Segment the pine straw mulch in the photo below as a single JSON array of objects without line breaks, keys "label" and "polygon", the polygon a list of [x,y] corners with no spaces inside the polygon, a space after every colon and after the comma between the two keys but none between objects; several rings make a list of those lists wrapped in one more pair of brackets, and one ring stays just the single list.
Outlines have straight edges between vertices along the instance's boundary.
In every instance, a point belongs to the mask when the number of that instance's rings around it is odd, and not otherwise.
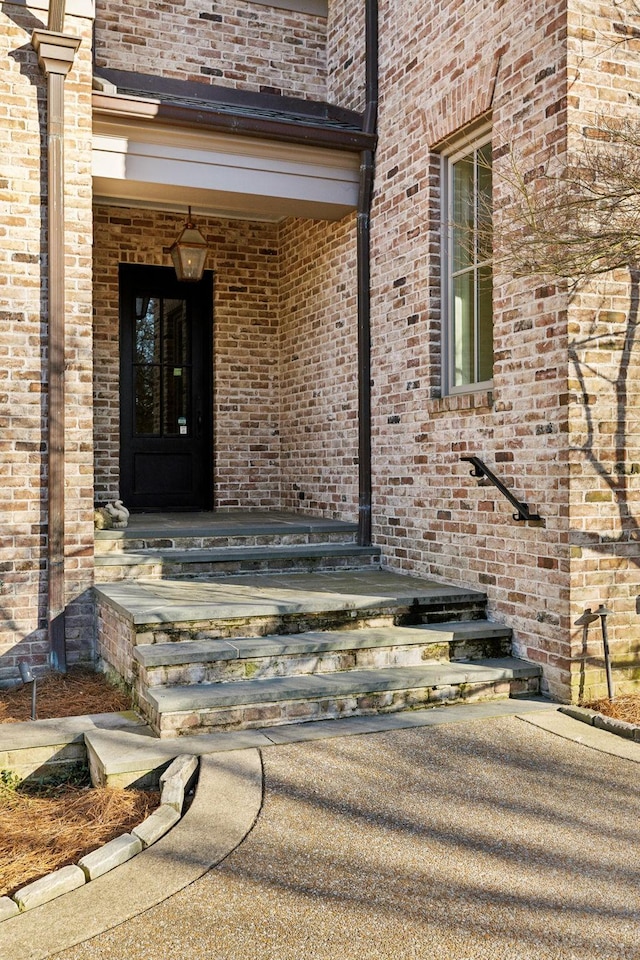
[{"label": "pine straw mulch", "polygon": [[77,862],[82,856],[140,824],[159,803],[159,793],[109,788],[95,788],[66,784],[46,790],[44,795],[34,795],[24,786],[15,789],[0,782],[0,896],[6,895],[60,867]]},{"label": "pine straw mulch", "polygon": [[[66,675],[53,673],[37,679],[36,697],[37,717],[43,719],[123,711],[131,708],[130,699],[127,694],[110,684],[104,675],[83,667],[72,667]],[[0,724],[31,720],[31,683],[20,688],[0,692]]]},{"label": "pine straw mulch", "polygon": [[634,724],[640,725],[640,694],[631,694],[617,697],[613,700],[606,698],[599,699],[583,703],[582,705],[614,719],[625,721]]},{"label": "pine straw mulch", "polygon": [[[5,784],[0,770],[0,896],[10,893],[58,868],[78,861],[81,857],[139,824],[159,803],[159,793],[107,788],[92,788],[77,781],[38,787],[24,784],[16,788],[9,773]],[[37,679],[37,717],[43,719],[123,711],[131,708],[129,697],[109,683],[104,675],[75,666],[66,675],[52,674]],[[31,720],[31,687],[30,683],[22,688],[0,692],[0,724]]]}]

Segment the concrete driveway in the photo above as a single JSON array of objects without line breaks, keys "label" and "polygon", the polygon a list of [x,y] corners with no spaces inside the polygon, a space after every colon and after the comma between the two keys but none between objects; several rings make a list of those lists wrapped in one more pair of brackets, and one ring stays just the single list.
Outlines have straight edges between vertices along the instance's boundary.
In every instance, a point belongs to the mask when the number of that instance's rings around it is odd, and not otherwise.
[{"label": "concrete driveway", "polygon": [[57,955],[65,960],[335,960],[434,958],[441,960],[604,960],[640,957],[640,818],[639,763],[573,743],[515,717],[508,717],[283,746],[263,751],[265,787],[263,808],[254,830],[218,867],[158,906],[108,932]]}]

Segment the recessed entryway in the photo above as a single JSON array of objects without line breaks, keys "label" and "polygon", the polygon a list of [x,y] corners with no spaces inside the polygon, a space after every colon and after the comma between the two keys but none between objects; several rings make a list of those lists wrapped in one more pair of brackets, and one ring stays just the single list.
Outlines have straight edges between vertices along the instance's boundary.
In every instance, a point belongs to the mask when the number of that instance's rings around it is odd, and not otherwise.
[{"label": "recessed entryway", "polygon": [[120,403],[121,407],[120,446],[121,499],[133,510],[205,510],[211,508],[213,443],[212,428],[212,275],[209,271],[199,283],[179,282],[171,268],[130,265],[120,265]]}]

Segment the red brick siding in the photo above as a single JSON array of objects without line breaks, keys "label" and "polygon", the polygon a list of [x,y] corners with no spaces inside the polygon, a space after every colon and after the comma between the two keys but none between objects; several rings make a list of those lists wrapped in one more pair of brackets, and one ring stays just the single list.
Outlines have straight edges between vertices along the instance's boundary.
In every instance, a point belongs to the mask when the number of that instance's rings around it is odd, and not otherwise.
[{"label": "red brick siding", "polygon": [[[439,159],[432,148],[486,111],[493,101],[494,144],[522,143],[527,151],[534,128],[536,160],[562,144],[563,113],[547,114],[547,107],[564,96],[562,3],[548,3],[524,10],[517,3],[435,3],[426,16],[418,3],[400,6],[382,2],[380,146],[378,153],[373,228],[373,370],[374,531],[390,566],[487,591],[490,615],[515,627],[515,651],[544,664],[547,689],[565,696],[570,682],[569,639],[568,487],[566,477],[566,304],[564,298],[535,292],[541,285],[497,276],[495,294],[495,373],[492,393],[440,399],[441,329],[439,274]],[[546,517],[544,529],[513,522],[511,506],[493,489],[478,487],[460,456],[476,455],[485,460],[515,493]],[[497,163],[496,209],[504,206],[507,191]],[[553,74],[536,84],[540,67],[553,64]]]},{"label": "red brick siding", "polygon": [[358,493],[357,457],[358,449],[357,412],[357,315],[355,273],[355,215],[336,223],[295,220],[284,223],[280,230],[282,277],[280,300],[280,338],[282,506],[340,519],[356,520]]},{"label": "red brick siding", "polygon": [[213,84],[239,89],[268,92],[319,100],[326,100],[326,18],[272,8],[242,0],[198,0],[188,3],[184,0],[147,6],[142,16],[139,7],[123,0],[98,0],[96,7],[96,66]]},{"label": "red brick siding", "polygon": [[[631,289],[627,270],[605,276],[580,289],[569,308],[569,438],[572,619],[576,619],[585,608],[604,603],[611,611],[608,627],[618,693],[640,678],[640,620],[636,608],[640,579],[640,489],[636,471],[640,470],[640,345],[637,334],[638,289]],[[589,139],[610,117],[629,118],[637,125],[637,99],[640,94],[640,41],[625,29],[638,23],[629,6],[606,1],[597,5],[577,0],[571,4],[569,50],[569,125],[571,150],[582,156],[585,132],[590,149],[607,149],[606,141]],[[589,627],[585,672],[576,662],[574,685],[577,692],[605,694],[600,624]],[[573,655],[583,657],[583,631],[574,626]]]}]

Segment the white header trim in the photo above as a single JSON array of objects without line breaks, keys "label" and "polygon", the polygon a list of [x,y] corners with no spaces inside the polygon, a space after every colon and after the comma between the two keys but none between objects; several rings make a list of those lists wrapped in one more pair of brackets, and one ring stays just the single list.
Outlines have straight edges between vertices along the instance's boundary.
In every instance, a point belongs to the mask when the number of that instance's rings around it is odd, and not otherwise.
[{"label": "white header trim", "polygon": [[98,120],[94,123],[92,170],[95,196],[103,200],[169,209],[189,205],[210,215],[277,220],[287,215],[337,221],[357,208],[359,176],[359,155],[328,149],[267,141],[246,137],[179,130],[159,126],[148,131],[135,122],[104,123]]},{"label": "white header trim", "polygon": [[[40,20],[42,21],[45,26],[48,18],[49,0],[0,0],[0,8],[15,6],[25,8]],[[66,0],[65,14],[68,16],[74,16],[91,20],[95,20],[95,0]]]}]

